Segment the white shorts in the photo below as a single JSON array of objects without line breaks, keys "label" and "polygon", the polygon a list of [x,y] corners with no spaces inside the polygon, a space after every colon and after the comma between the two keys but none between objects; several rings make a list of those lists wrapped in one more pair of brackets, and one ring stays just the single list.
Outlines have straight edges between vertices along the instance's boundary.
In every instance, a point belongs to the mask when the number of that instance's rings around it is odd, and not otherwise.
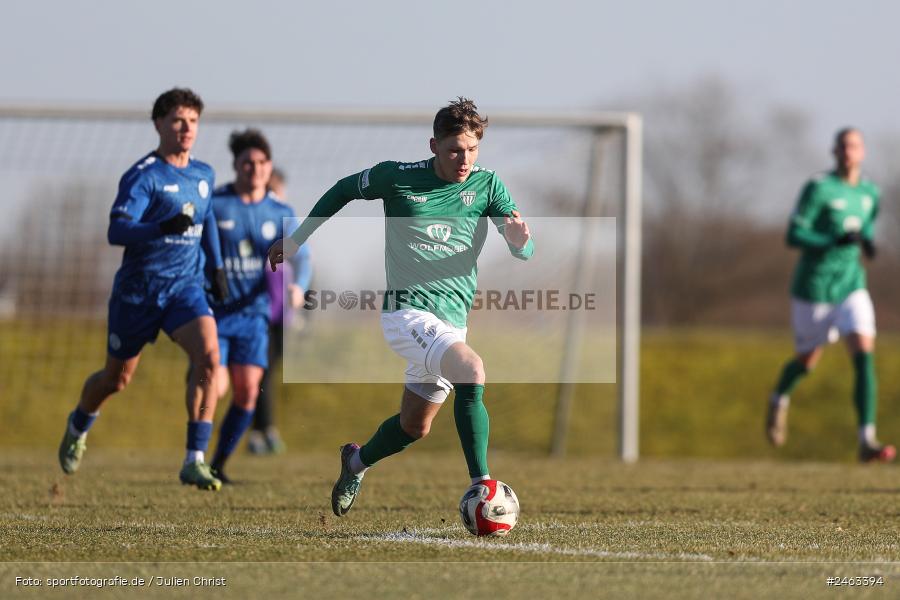
[{"label": "white shorts", "polygon": [[381,318],[384,337],[394,352],[408,361],[408,367],[405,373],[407,384],[434,384],[448,392],[453,389],[452,384],[441,375],[440,365],[442,357],[449,347],[458,342],[465,342],[467,329],[454,327],[429,312],[412,309],[402,309],[389,313],[382,313]]},{"label": "white shorts", "polygon": [[841,337],[854,333],[871,337],[876,336],[874,308],[868,290],[860,289],[853,292],[839,304],[813,303],[793,298],[791,304],[791,315],[795,338],[795,348],[798,353],[805,354],[820,346],[835,342]]}]

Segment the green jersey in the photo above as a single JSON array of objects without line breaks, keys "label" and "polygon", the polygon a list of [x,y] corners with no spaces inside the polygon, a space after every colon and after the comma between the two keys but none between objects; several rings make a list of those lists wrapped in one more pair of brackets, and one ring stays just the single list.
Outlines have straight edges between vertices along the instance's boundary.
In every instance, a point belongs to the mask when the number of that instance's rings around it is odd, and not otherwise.
[{"label": "green jersey", "polygon": [[866,273],[860,262],[860,248],[858,244],[838,245],[837,241],[846,234],[857,232],[866,240],[873,241],[874,223],[878,211],[879,189],[871,182],[862,178],[857,185],[851,185],[839,177],[834,171],[810,180],[803,189],[789,224],[787,235],[788,245],[801,248],[801,255],[795,271],[791,288],[792,297],[811,302],[840,303],[853,291],[866,288]]},{"label": "green jersey", "polygon": [[[456,183],[442,180],[436,175],[432,158],[415,163],[385,162],[340,180],[318,202],[291,238],[301,245],[319,225],[353,199],[382,199],[385,213],[385,263],[387,284],[382,309],[387,312],[408,308],[427,311],[456,327],[465,327],[468,313],[471,308],[477,284],[477,258],[486,239],[489,219],[502,235],[504,227],[504,218],[517,208],[500,178],[492,171],[475,165],[465,181]],[[526,261],[533,253],[533,245],[530,239],[523,249],[508,246],[512,255]]]}]

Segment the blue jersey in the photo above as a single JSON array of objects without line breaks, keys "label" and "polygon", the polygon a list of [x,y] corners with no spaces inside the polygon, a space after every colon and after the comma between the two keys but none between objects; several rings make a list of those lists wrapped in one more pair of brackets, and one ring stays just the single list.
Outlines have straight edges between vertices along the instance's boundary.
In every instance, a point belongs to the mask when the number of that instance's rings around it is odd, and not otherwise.
[{"label": "blue jersey", "polygon": [[[120,180],[118,194],[111,210],[110,242],[125,245],[122,263],[115,277],[112,293],[115,298],[130,304],[164,306],[183,289],[191,285],[202,285],[205,259],[200,247],[205,221],[211,214],[211,191],[214,184],[214,171],[209,165],[193,159],[183,168],[174,167],[154,152],[145,156],[127,171]],[[163,235],[158,224],[179,214],[183,213],[193,217],[194,224],[182,234]],[[128,224],[135,231],[143,231],[141,235],[113,239],[114,226]]]},{"label": "blue jersey", "polygon": [[224,266],[228,278],[229,297],[224,304],[210,302],[217,318],[238,312],[263,315],[269,320],[270,304],[266,274],[268,248],[278,239],[284,237],[283,218],[294,218],[295,214],[292,208],[278,200],[270,193],[257,203],[243,202],[230,183],[214,192],[212,205],[218,230]]}]

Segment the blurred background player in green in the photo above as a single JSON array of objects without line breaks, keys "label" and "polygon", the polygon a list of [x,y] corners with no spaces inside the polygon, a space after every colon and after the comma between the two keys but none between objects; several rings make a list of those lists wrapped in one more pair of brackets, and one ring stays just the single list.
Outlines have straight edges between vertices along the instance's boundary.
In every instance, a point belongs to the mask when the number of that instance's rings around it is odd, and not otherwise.
[{"label": "blurred background player in green", "polygon": [[795,339],[796,355],[784,367],[769,402],[766,423],[767,437],[774,446],[781,446],[786,442],[789,395],[796,385],[818,362],[826,344],[844,338],[855,369],[854,403],[858,418],[859,460],[889,462],[897,455],[894,446],[880,444],[876,437],[877,382],[873,357],[876,334],[874,308],[866,286],[866,272],[860,261],[861,253],[871,260],[875,258],[874,226],[879,204],[879,189],[862,175],[861,168],[865,153],[863,137],[856,128],[845,128],[836,133],[833,151],[836,165],[832,171],[819,175],[805,185],[790,221],[787,233],[787,244],[801,251],[791,287],[791,313]]},{"label": "blurred background player in green", "polygon": [[[310,282],[310,273],[295,277],[292,266],[289,261],[283,265],[283,269],[276,271],[266,270],[267,285],[271,304],[269,334],[268,367],[264,373],[256,405],[253,424],[248,434],[248,449],[252,454],[261,455],[283,453],[286,447],[274,422],[274,405],[277,397],[276,390],[277,383],[273,382],[272,373],[283,354],[284,326],[295,327],[304,317],[299,311],[303,304],[303,298],[306,291],[294,282],[298,280]],[[279,168],[273,168],[268,187],[269,193],[281,202],[286,202],[286,176]],[[300,262],[307,271],[311,271],[311,263],[308,256],[308,251],[302,250],[307,253],[305,259]]]}]

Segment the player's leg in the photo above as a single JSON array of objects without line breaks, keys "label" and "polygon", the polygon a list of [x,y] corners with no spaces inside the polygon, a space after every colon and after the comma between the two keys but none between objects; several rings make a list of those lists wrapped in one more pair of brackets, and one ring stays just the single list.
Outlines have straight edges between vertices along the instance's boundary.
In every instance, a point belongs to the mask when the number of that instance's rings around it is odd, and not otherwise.
[{"label": "player's leg", "polygon": [[864,462],[891,462],[894,458],[897,452],[893,446],[880,444],[876,434],[877,392],[877,379],[874,361],[875,340],[876,334],[874,311],[870,296],[866,290],[857,290],[840,305],[838,325],[840,333],[844,336],[847,349],[853,364],[855,373],[854,404],[858,419],[859,459]]},{"label": "player's leg", "polygon": [[232,364],[228,367],[233,395],[232,402],[220,427],[218,440],[211,466],[214,474],[226,484],[231,482],[224,472],[225,463],[237,447],[242,436],[251,424],[263,375],[263,368],[257,365],[249,364]]},{"label": "player's leg", "polygon": [[378,428],[366,444],[361,447],[354,443],[345,444],[341,449],[341,471],[332,491],[332,509],[336,516],[343,516],[351,509],[359,493],[361,481],[367,469],[383,459],[400,452],[417,440],[428,434],[433,420],[447,396],[449,386],[432,383],[409,382],[405,385],[401,401],[400,412],[386,419]]},{"label": "player's leg", "polygon": [[158,333],[161,319],[161,311],[155,307],[146,307],[125,303],[112,298],[109,303],[108,319],[107,358],[104,368],[92,374],[85,380],[78,404],[67,420],[66,430],[58,454],[61,467],[69,475],[77,470],[86,448],[86,435],[99,413],[100,408],[111,395],[124,389],[129,383],[138,365],[142,348],[146,343],[154,341]]},{"label": "player's leg", "polygon": [[386,341],[397,354],[409,361],[400,412],[390,417],[383,422],[365,445],[361,447],[354,443],[345,444],[341,449],[341,471],[332,491],[332,509],[337,516],[342,516],[349,511],[359,493],[359,488],[366,469],[381,460],[402,450],[428,433],[433,419],[453,386],[439,374],[440,358],[449,346],[460,339],[458,332],[432,314],[423,311],[405,309],[382,315],[382,328]]},{"label": "player's leg", "polygon": [[457,431],[467,463],[469,473],[472,483],[490,478],[487,462],[487,453],[489,438],[489,416],[483,401],[485,378],[485,372],[482,360],[472,348],[460,341],[455,343],[446,350],[441,359],[441,374],[453,383],[455,392],[454,405],[454,414]]},{"label": "player's leg", "polygon": [[252,428],[248,435],[248,449],[253,454],[276,454],[284,452],[286,448],[274,423],[274,405],[275,397],[272,373],[274,367],[280,359],[283,351],[283,324],[272,324],[269,330],[268,368],[264,373],[256,406]]},{"label": "player's leg", "polygon": [[220,363],[227,362],[232,388],[232,401],[221,424],[216,450],[211,464],[214,474],[227,483],[228,479],[224,474],[224,466],[252,421],[263,373],[268,364],[267,359],[269,341],[268,336],[268,321],[263,315],[248,315],[237,313],[221,318],[218,323],[220,348],[227,348],[227,355],[220,355]]},{"label": "player's leg", "polygon": [[776,447],[784,445],[787,438],[787,419],[791,393],[796,386],[815,366],[821,358],[825,345],[830,341],[836,312],[830,304],[812,303],[792,298],[791,307],[791,316],[796,352],[795,356],[784,365],[768,403],[766,417],[766,434],[770,443]]},{"label": "player's leg", "polygon": [[354,463],[354,471],[360,472],[387,457],[403,450],[412,443],[428,434],[433,420],[447,395],[445,390],[442,394],[435,384],[408,384],[403,389],[400,412],[386,419],[365,445],[360,450],[358,454],[359,463]]},{"label": "player's leg", "polygon": [[179,477],[183,483],[195,485],[201,489],[218,490],[221,486],[221,481],[213,476],[205,462],[205,455],[212,432],[212,423],[218,396],[218,390],[215,377],[219,357],[215,320],[210,316],[200,316],[174,329],[171,334],[173,340],[187,353],[192,365],[191,373],[186,392],[186,406],[188,415],[186,455]]},{"label": "player's leg", "polygon": [[194,485],[201,489],[216,490],[221,489],[221,481],[213,476],[204,458],[212,432],[212,423],[218,397],[216,372],[219,361],[219,352],[216,323],[209,309],[201,288],[192,289],[184,291],[173,303],[166,314],[163,327],[176,343],[186,352],[192,365],[190,377],[186,389],[186,406],[188,415],[186,455],[179,477],[182,483]]},{"label": "player's leg", "polygon": [[85,451],[87,434],[99,414],[100,408],[111,395],[125,389],[130,381],[137,367],[140,358],[139,354],[128,359],[122,359],[108,355],[104,368],[90,375],[84,383],[78,405],[68,416],[66,430],[59,449],[59,459],[61,467],[66,474],[71,474],[77,471]]}]

